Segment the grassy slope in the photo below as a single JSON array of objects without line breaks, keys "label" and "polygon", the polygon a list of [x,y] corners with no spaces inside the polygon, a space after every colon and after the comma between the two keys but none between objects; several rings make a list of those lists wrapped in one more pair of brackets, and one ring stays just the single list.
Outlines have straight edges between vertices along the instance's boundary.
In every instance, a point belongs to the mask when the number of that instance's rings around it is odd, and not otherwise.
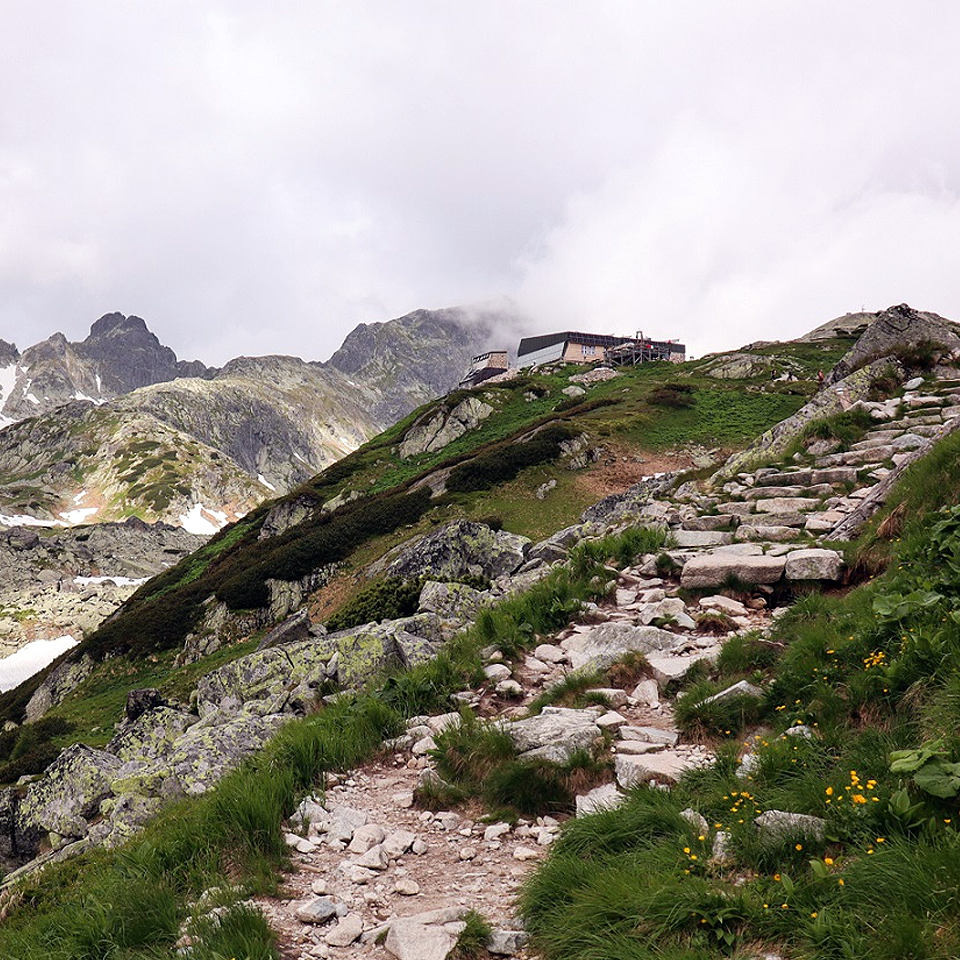
[{"label": "grassy slope", "polygon": [[[621,454],[649,455],[688,444],[735,447],[797,408],[812,385],[816,369],[834,361],[848,346],[841,340],[819,346],[785,345],[779,352],[798,355],[811,379],[799,383],[773,384],[766,381],[718,381],[701,375],[702,361],[681,365],[651,364],[625,370],[620,377],[592,386],[584,398],[570,400],[560,392],[580,367],[531,376],[480,391],[498,412],[443,450],[402,461],[395,454],[397,442],[417,417],[441,404],[453,405],[457,394],[424,407],[285,498],[305,498],[318,504],[351,489],[381,498],[402,497],[411,483],[437,469],[460,462],[485,449],[510,450],[514,439],[541,425],[558,421]],[[280,542],[277,552],[265,558],[257,535],[271,505],[266,503],[176,566],[144,586],[116,619],[82,645],[98,656],[120,653],[106,661],[51,714],[71,723],[69,731],[56,734],[55,746],[76,740],[98,745],[105,743],[120,713],[126,689],[155,685],[170,695],[184,696],[198,675],[248,650],[247,644],[237,644],[187,669],[174,669],[172,655],[194,623],[202,601],[248,570],[258,560],[272,571],[316,529],[310,520]],[[403,528],[361,537],[346,566],[360,569],[386,550],[420,532],[457,517],[485,518],[497,515],[511,531],[539,539],[576,520],[583,508],[598,499],[589,469],[573,472],[548,462],[525,470],[513,480],[471,493],[448,494]],[[24,705],[45,674],[0,697],[0,719],[21,719]],[[651,402],[651,393],[671,381],[688,385],[691,406],[679,409]],[[534,510],[528,508],[537,486],[550,479],[557,480],[557,488]],[[369,509],[366,500],[343,510]],[[245,592],[232,590],[242,603]]]},{"label": "grassy slope", "polygon": [[[960,881],[960,679],[960,646],[954,613],[960,593],[960,513],[941,507],[959,502],[960,438],[953,436],[908,473],[884,512],[874,520],[861,542],[876,552],[880,543],[890,564],[887,572],[843,596],[810,595],[777,623],[773,636],[784,651],[771,665],[770,646],[741,643],[721,656],[717,686],[747,676],[770,681],[769,695],[753,708],[764,724],[758,731],[745,730],[743,705],[722,713],[680,701],[679,720],[717,733],[720,760],[713,768],[690,776],[672,792],[638,789],[621,810],[575,821],[525,890],[523,906],[537,945],[550,960],[629,960],[648,957],[697,958],[719,955],[835,958],[953,958],[960,955],[960,927],[954,901]],[[828,823],[822,840],[794,828],[777,841],[761,842],[751,824],[756,814],[772,808],[821,817]],[[758,766],[745,780],[735,775],[742,738],[758,756]],[[722,863],[710,859],[716,830],[729,834],[729,854]],[[679,815],[690,806],[709,823],[702,833]],[[812,738],[784,737],[782,732],[801,723],[814,731]],[[689,696],[695,701],[717,687],[699,683]]]}]

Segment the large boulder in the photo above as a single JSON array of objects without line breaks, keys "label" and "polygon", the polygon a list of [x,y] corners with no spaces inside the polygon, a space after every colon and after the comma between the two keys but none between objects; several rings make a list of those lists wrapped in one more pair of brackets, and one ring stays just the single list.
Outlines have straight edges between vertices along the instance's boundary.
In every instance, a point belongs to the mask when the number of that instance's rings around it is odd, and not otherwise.
[{"label": "large boulder", "polygon": [[409,428],[399,448],[400,456],[405,459],[426,452],[434,452],[442,449],[454,440],[476,427],[494,412],[494,408],[477,397],[471,396],[462,400],[450,410],[443,408],[432,411],[420,418]]},{"label": "large boulder", "polygon": [[470,575],[493,579],[512,574],[524,563],[530,544],[529,539],[500,530],[496,531],[484,524],[458,519],[422,537],[406,547],[386,568],[386,575],[410,580],[423,576],[440,581],[452,581]]},{"label": "large boulder", "polygon": [[246,708],[249,712],[251,701],[264,701],[272,705],[263,712],[278,712],[284,708],[274,709],[276,703],[301,685],[318,686],[331,677],[330,662],[338,650],[338,644],[330,637],[324,636],[256,651],[213,670],[201,678],[197,687],[197,705],[201,717],[217,712],[234,713]]},{"label": "large boulder", "polygon": [[538,715],[504,725],[504,729],[513,741],[522,757],[533,758],[543,758],[556,763],[564,763],[577,751],[583,749],[589,750],[601,735],[601,730],[597,723],[597,711],[557,707],[545,707],[542,712]]},{"label": "large boulder", "polygon": [[476,618],[485,601],[489,599],[489,595],[476,590],[462,583],[442,583],[435,581],[427,581],[422,588],[419,600],[419,612],[434,614],[439,620],[444,636],[449,638]]},{"label": "large boulder", "polygon": [[110,785],[123,761],[112,754],[80,744],[75,744],[64,749],[56,761],[48,767],[43,777],[29,786],[20,808],[20,817],[26,826],[67,837],[85,837],[89,827],[88,820],[98,812],[99,805],[111,792]]},{"label": "large boulder", "polygon": [[744,555],[728,553],[717,553],[692,558],[684,565],[681,575],[681,586],[685,588],[711,588],[720,586],[727,582],[740,582],[748,584],[768,584],[778,582],[785,571],[785,558],[763,555]]},{"label": "large boulder", "polygon": [[[119,797],[127,795],[168,798],[202,794],[249,756],[263,747],[289,717],[281,715],[256,716],[248,714],[241,714],[222,723],[202,721],[190,727],[174,744],[170,752],[162,758],[146,762],[133,759],[119,767],[120,761],[110,784],[110,792]],[[210,721],[221,721],[223,717],[215,716]]]},{"label": "large boulder", "polygon": [[176,741],[198,718],[192,714],[165,705],[161,705],[119,725],[116,733],[105,749],[125,762],[132,759],[144,760],[158,758],[170,754]]},{"label": "large boulder", "polygon": [[682,637],[653,626],[637,626],[619,621],[611,621],[580,630],[560,643],[567,654],[574,669],[602,669],[627,653],[636,652],[644,654],[673,651],[685,643]]},{"label": "large boulder", "polygon": [[19,790],[15,787],[9,787],[0,792],[0,868],[5,872],[15,868],[36,856],[40,848],[41,830],[25,822],[20,813],[20,809],[22,801]]},{"label": "large boulder", "polygon": [[331,634],[317,636],[256,651],[220,667],[202,677],[197,686],[197,706],[200,715],[248,713],[263,715],[276,713],[301,714],[307,712],[324,682],[333,682],[344,688],[358,688],[377,675],[396,667],[412,667],[436,656],[444,638],[441,622],[433,613],[421,613],[412,617],[362,625]]},{"label": "large boulder", "polygon": [[842,556],[836,551],[828,549],[813,548],[792,551],[785,557],[785,575],[788,580],[824,580],[835,581],[840,579],[843,563]]},{"label": "large boulder", "polygon": [[905,304],[899,304],[876,314],[854,346],[835,366],[827,376],[825,382],[831,384],[838,382],[869,361],[894,353],[905,345],[927,341],[942,345],[954,353],[960,352],[960,330],[957,325],[933,313],[918,311]]},{"label": "large boulder", "polygon": [[82,654],[75,659],[71,657],[61,663],[50,672],[39,685],[25,707],[25,718],[28,723],[38,720],[49,710],[56,706],[78,685],[90,675],[94,667],[94,661],[88,654]]}]

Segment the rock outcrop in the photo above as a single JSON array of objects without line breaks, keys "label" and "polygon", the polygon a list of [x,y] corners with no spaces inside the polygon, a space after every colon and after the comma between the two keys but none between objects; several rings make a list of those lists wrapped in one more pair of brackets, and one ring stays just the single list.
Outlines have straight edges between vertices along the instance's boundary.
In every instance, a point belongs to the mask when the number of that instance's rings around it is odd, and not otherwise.
[{"label": "rock outcrop", "polygon": [[888,308],[875,315],[855,344],[827,375],[826,385],[837,383],[870,362],[895,353],[907,344],[917,344],[925,341],[943,346],[946,353],[960,355],[960,327],[936,314],[918,311],[904,304]]}]

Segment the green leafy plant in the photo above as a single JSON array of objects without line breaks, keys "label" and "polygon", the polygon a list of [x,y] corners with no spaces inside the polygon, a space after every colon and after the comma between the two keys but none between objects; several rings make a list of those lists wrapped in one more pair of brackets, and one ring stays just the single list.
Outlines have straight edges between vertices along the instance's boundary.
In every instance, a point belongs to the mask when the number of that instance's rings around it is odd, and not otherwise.
[{"label": "green leafy plant", "polygon": [[934,741],[916,749],[895,751],[890,754],[890,772],[894,774],[910,774],[915,785],[924,792],[932,796],[943,799],[950,799],[960,794],[960,762],[949,761],[946,749],[940,741]]}]

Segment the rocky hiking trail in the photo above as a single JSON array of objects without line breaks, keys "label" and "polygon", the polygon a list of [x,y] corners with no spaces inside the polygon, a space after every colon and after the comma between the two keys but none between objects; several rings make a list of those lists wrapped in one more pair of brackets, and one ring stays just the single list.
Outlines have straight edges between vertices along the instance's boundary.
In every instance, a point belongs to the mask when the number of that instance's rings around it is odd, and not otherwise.
[{"label": "rocky hiking trail", "polygon": [[[624,791],[641,782],[668,788],[687,771],[712,762],[710,744],[682,734],[674,714],[678,689],[691,672],[710,672],[729,637],[749,632],[762,644],[767,627],[799,592],[842,585],[845,567],[835,542],[849,539],[884,499],[894,479],[940,437],[960,426],[960,379],[912,379],[889,401],[850,401],[841,382],[828,388],[839,410],[859,408],[873,424],[846,450],[839,440],[805,438],[798,421],[790,453],[775,456],[755,444],[753,468],[736,469],[741,454],[705,482],[682,482],[682,475],[651,476],[585,510],[579,522],[538,543],[479,523],[457,520],[389,553],[367,573],[424,582],[416,614],[330,633],[309,618],[309,602],[322,577],[278,583],[274,605],[244,631],[281,620],[252,651],[201,676],[189,704],[164,700],[157,690],[131,691],[124,720],[106,747],[68,746],[46,772],[0,792],[0,858],[9,869],[4,888],[43,864],[98,845],[115,846],[132,837],[169,800],[203,793],[266,744],[290,718],[308,713],[319,695],[361,688],[373,675],[428,662],[490,605],[529,589],[568,562],[575,547],[641,527],[658,528],[669,537],[663,548],[605,572],[604,601],[579,605],[564,628],[539,637],[512,660],[495,647],[484,650],[484,684],[456,693],[444,713],[418,718],[371,763],[329,779],[323,796],[307,798],[286,826],[293,864],[281,897],[257,901],[279,936],[283,957],[445,958],[474,910],[497,929],[489,948],[504,956],[528,956],[515,903],[518,888],[561,833],[563,817],[489,822],[478,800],[439,810],[424,810],[417,791],[440,778],[432,751],[443,731],[461,722],[461,705],[502,726],[520,756],[562,765],[578,750],[593,750],[604,773],[575,799],[577,815],[618,803]],[[571,675],[600,672],[642,654],[643,674],[600,684],[586,707],[530,706]],[[221,643],[218,618],[227,611],[213,604],[200,643]],[[743,680],[713,694],[717,699],[763,693]],[[187,664],[208,649],[189,636],[181,655]],[[56,670],[35,693],[49,705],[56,693]],[[464,585],[464,577],[487,581],[487,591]]]},{"label": "rocky hiking trail", "polygon": [[[699,629],[720,612],[736,632],[764,630],[778,611],[769,605],[776,583],[838,582],[842,575],[842,555],[820,543],[872,498],[889,475],[951,426],[960,412],[960,380],[923,385],[915,379],[898,401],[863,405],[879,423],[845,452],[831,452],[829,442],[817,441],[791,461],[737,474],[709,497],[685,485],[672,498],[637,500],[638,488],[609,498],[592,511],[608,526],[632,514],[638,523],[655,521],[671,527],[673,545],[666,550],[674,575],[662,577],[663,557],[645,557],[639,565],[618,572],[608,602],[589,606],[572,624],[513,663],[488,649],[485,687],[459,695],[483,717],[500,722],[524,756],[543,756],[560,764],[581,746],[602,750],[612,765],[613,779],[576,798],[577,816],[616,804],[623,791],[643,781],[668,787],[687,771],[714,759],[706,745],[685,741],[673,720],[672,692],[696,662],[715,662],[725,639]],[[468,910],[482,914],[495,928],[488,947],[494,955],[527,957],[522,926],[515,913],[517,889],[559,834],[563,817],[491,823],[479,806],[434,812],[414,803],[418,786],[436,775],[430,756],[437,734],[460,721],[460,713],[415,718],[378,761],[329,782],[325,798],[304,801],[286,836],[295,862],[283,897],[259,901],[279,937],[284,958],[328,957],[442,960],[453,948]],[[595,689],[607,703],[580,709],[550,706],[531,716],[530,701],[574,671],[609,665],[630,651],[644,653],[651,676],[634,685]],[[721,593],[692,599],[690,591],[702,592],[736,582],[746,603]],[[572,543],[600,519],[587,512],[583,528],[560,532],[553,541]],[[743,680],[714,697],[761,692]],[[741,770],[751,768],[748,751]]]}]

